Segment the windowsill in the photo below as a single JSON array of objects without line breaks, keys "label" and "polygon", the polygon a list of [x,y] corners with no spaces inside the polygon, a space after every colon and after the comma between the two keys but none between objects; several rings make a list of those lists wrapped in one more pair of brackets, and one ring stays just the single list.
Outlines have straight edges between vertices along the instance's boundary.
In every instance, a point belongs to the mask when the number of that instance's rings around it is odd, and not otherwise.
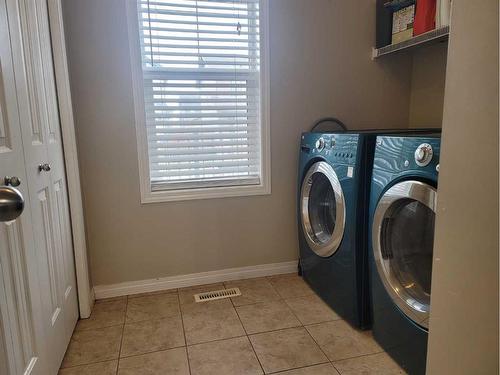
[{"label": "windowsill", "polygon": [[141,204],[147,204],[169,202],[221,198],[240,197],[248,196],[269,195],[271,194],[271,188],[270,183],[263,185],[234,186],[201,188],[176,190],[150,191],[144,192],[141,195]]}]

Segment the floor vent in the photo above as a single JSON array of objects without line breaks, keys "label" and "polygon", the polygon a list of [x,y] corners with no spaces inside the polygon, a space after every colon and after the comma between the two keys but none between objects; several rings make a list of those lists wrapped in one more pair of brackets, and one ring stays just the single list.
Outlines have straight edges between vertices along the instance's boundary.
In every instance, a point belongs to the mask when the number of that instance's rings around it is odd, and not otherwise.
[{"label": "floor vent", "polygon": [[240,296],[241,294],[239,288],[229,288],[231,289],[227,289],[207,292],[196,294],[194,295],[195,301],[196,302],[204,302],[216,300],[233,297]]}]

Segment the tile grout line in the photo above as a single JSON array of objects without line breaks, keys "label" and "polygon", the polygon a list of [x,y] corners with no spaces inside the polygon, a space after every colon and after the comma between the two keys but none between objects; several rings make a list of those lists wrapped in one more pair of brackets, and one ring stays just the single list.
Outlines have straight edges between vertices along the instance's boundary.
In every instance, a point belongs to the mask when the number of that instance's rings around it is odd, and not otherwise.
[{"label": "tile grout line", "polygon": [[251,341],[249,336],[246,336],[247,339],[257,360],[262,371],[262,374],[266,374],[266,371],[265,371],[261,362],[259,358],[253,345],[252,341]]},{"label": "tile grout line", "polygon": [[157,291],[140,293],[129,295],[128,294],[128,299],[134,299],[146,297],[155,296],[159,296],[167,294],[174,294],[178,292],[178,288],[174,288],[172,289],[166,289]]},{"label": "tile grout line", "polygon": [[[290,371],[305,369],[323,365],[332,364],[329,362],[322,362],[324,363],[319,363],[311,365],[307,365],[298,367],[292,369],[275,371],[270,373],[265,374],[267,375],[274,375],[284,373]],[[335,370],[337,369],[335,368],[334,368]]]},{"label": "tile grout line", "polygon": [[[312,365],[299,367],[285,370],[286,371],[309,367],[324,364],[331,364],[337,372],[337,370],[334,365],[330,362],[328,357],[321,347],[311,335],[303,323],[298,317],[293,310],[289,305],[286,300],[272,284],[267,276],[266,280],[279,297],[278,301],[282,301],[286,307],[291,313],[299,323],[299,326],[279,329],[261,332],[255,333],[251,335],[257,335],[263,333],[275,332],[298,328],[303,328],[315,343],[326,358],[326,362],[323,362]],[[266,373],[255,350],[249,334],[247,333],[247,337],[250,343],[264,374]],[[231,301],[241,323],[246,333],[247,332],[240,317],[238,311],[231,297]],[[302,298],[308,296],[306,295],[302,296],[296,296],[287,299]],[[254,305],[260,303],[266,303],[261,301],[251,304],[244,305],[242,306]],[[280,371],[276,372],[271,372],[275,374],[281,372]],[[224,288],[226,285],[224,282]]]},{"label": "tile grout line", "polygon": [[[166,348],[155,350],[139,353],[132,354],[123,356],[121,354],[121,348],[120,350],[120,354],[119,359],[124,359],[128,358],[137,357],[150,354],[162,352],[175,349],[184,348],[187,350],[187,346],[184,329],[181,312],[179,312],[179,318],[181,319],[181,323],[183,328],[183,334],[185,342],[184,345],[177,346]],[[129,323],[129,325],[132,325],[145,322],[160,320],[171,318],[172,317],[164,317],[160,318],[157,318],[153,319],[143,320],[136,322]],[[180,304],[179,298],[177,298],[177,299]]]},{"label": "tile grout line", "polygon": [[271,287],[276,293],[280,298],[280,299],[284,301],[285,299],[278,290],[273,284],[271,281],[271,278],[278,276],[283,276],[281,275],[277,275],[273,276],[268,276],[267,275],[266,280],[270,285]]},{"label": "tile grout line", "polygon": [[348,357],[336,360],[330,361],[333,365],[335,363],[344,361],[349,360],[366,357],[373,356],[381,354],[386,353],[385,351],[380,351],[378,352],[372,353],[359,355]]},{"label": "tile grout line", "polygon": [[[299,325],[298,326],[283,328],[266,331],[240,335],[232,337],[225,338],[199,342],[191,344],[185,345],[189,347],[210,343],[213,343],[221,341],[223,341],[235,338],[239,338],[243,337],[248,336],[248,337],[277,332],[301,328],[305,328],[305,326]],[[360,357],[377,354],[383,353],[383,351],[369,354],[365,354],[353,357],[346,358],[346,359],[350,359]]]},{"label": "tile grout line", "polygon": [[[326,353],[321,346],[312,335],[307,328],[308,326],[312,326],[338,321],[344,321],[340,316],[338,319],[334,319],[322,322],[313,323],[309,324],[304,324],[302,325],[305,330],[312,339],[323,353],[327,359],[329,363],[333,366],[338,373],[341,374],[341,373],[334,364],[330,359]],[[334,362],[339,362],[344,360],[353,359],[361,357],[364,357],[372,355],[376,355],[384,352],[383,350],[378,352],[368,354],[364,354],[341,359]],[[301,323],[302,324],[302,322],[295,314],[291,308],[285,300],[286,305],[289,307],[292,312]],[[302,297],[295,297],[297,298],[301,298],[306,297],[304,296]]]},{"label": "tile grout line", "polygon": [[138,353],[133,354],[120,357],[120,359],[125,359],[143,356],[156,353],[165,352],[171,350],[183,348],[187,348],[187,346],[185,345],[183,346],[177,346],[168,348],[160,349],[156,349],[151,351]]},{"label": "tile grout line", "polygon": [[180,316],[181,318],[181,322],[183,333],[185,345],[187,362],[188,364],[188,369],[190,375],[191,373],[191,368],[189,356],[188,347],[185,329],[184,324],[184,314],[182,311],[181,303],[180,298],[179,290],[177,290],[177,297],[179,305]]},{"label": "tile grout line", "polygon": [[75,333],[80,332],[93,331],[98,330],[115,327],[120,326],[121,326],[125,323],[115,323],[117,324],[105,325],[92,328],[87,328],[75,330],[77,329],[75,329],[72,335],[72,337]]},{"label": "tile grout line", "polygon": [[356,359],[358,358],[376,355],[386,352],[384,350],[373,353],[365,354],[358,355],[344,358],[337,360],[334,361],[329,358],[318,343],[307,329],[308,326],[313,326],[336,321],[340,320],[344,320],[342,319],[336,319],[338,320],[334,320],[326,322],[316,323],[305,325],[304,326],[304,327],[313,340],[318,346],[325,355],[329,362],[335,369],[340,375],[342,375],[342,372],[335,366],[335,362],[340,362],[346,360]]},{"label": "tile grout line", "polygon": [[232,339],[244,337],[247,337],[246,333],[242,335],[240,335],[232,337],[220,339],[211,340],[209,341],[205,341],[197,343],[187,345],[187,347],[191,347],[196,346],[213,343],[215,343]]},{"label": "tile grout line", "polygon": [[302,327],[317,346],[326,358],[327,362],[323,362],[325,363],[330,362],[330,360],[328,356],[327,356],[325,352],[315,339],[312,336],[306,327],[298,317],[290,306],[285,302],[286,306],[288,307],[291,312],[300,323]]},{"label": "tile grout line", "polygon": [[80,364],[71,366],[63,367],[62,367],[58,370],[76,369],[74,368],[84,367],[92,365],[105,363],[110,362],[118,361],[118,359],[104,359],[106,360],[101,360],[93,362],[85,363]]},{"label": "tile grout line", "polygon": [[[93,328],[81,329],[77,330],[75,325],[70,342],[73,340],[74,335],[80,332],[97,331],[103,329],[111,328],[115,327],[122,326],[122,332],[120,340],[120,347],[118,355],[118,358],[95,361],[79,364],[72,366],[68,366],[64,367],[60,366],[59,370],[75,368],[87,366],[97,364],[111,362],[115,361],[119,361],[124,328],[126,316],[126,312],[128,303],[128,297],[123,299],[126,301],[125,306],[125,312],[124,323],[107,326]],[[107,302],[101,302],[102,304],[116,302],[114,301],[109,301]],[[116,374],[118,371],[118,363],[117,362],[117,367]]]},{"label": "tile grout line", "polygon": [[[256,352],[252,342],[250,339],[250,338],[241,318],[239,315],[238,311],[235,306],[232,298],[230,298],[232,306],[236,313],[242,327],[246,335],[247,336],[245,336],[250,344],[250,345],[260,367],[262,371],[262,374],[266,374],[266,373],[260,360]],[[226,289],[226,285],[224,282],[224,286]]]},{"label": "tile grout line", "polygon": [[[301,295],[287,298],[283,298],[269,281],[267,277],[266,279],[271,286],[277,293],[279,297],[276,301],[283,301],[291,312],[296,318],[300,325],[295,327],[283,328],[249,334],[246,330],[236,308],[259,304],[260,303],[265,303],[268,301],[263,301],[251,303],[239,306],[235,306],[234,303],[233,298],[230,298],[232,304],[234,308],[250,342],[252,344],[250,337],[256,335],[267,333],[276,332],[297,328],[304,328],[308,334],[328,360],[324,362],[316,364],[317,365],[330,363],[336,371],[340,372],[330,360],[322,348],[312,336],[307,329],[307,326],[312,326],[342,320],[344,320],[340,317],[320,322],[305,324],[301,321],[288,304],[287,300],[303,298],[309,296],[310,294]],[[339,361],[383,353],[383,350],[379,352],[345,358]],[[194,344],[190,346],[203,344],[227,340],[232,338],[225,338],[227,339],[220,339]],[[227,288],[225,281],[223,286]],[[316,366],[314,365],[310,365],[304,367]],[[253,279],[244,279],[248,281]],[[233,338],[241,337],[245,336],[238,336]],[[259,362],[260,363],[258,356],[256,355]]]},{"label": "tile grout line", "polygon": [[342,372],[336,367],[334,363],[330,361],[330,363],[333,367],[338,373],[338,374],[342,375]]},{"label": "tile grout line", "polygon": [[120,362],[122,348],[123,344],[125,327],[127,316],[128,307],[129,299],[127,295],[126,300],[126,305],[125,310],[124,323],[122,327],[122,331],[120,343],[120,346],[118,354],[117,364],[116,373],[114,374],[118,375]]}]

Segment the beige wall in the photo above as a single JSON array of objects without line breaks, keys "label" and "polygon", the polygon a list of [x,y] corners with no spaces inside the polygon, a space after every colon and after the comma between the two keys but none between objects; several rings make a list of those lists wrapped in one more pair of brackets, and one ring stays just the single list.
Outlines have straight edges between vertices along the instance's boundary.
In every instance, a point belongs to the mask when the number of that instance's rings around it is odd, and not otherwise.
[{"label": "beige wall", "polygon": [[428,364],[428,375],[452,374],[457,375],[498,375],[498,309],[499,289],[498,268],[499,264],[498,249],[498,166],[498,105],[499,101],[498,86],[499,77],[498,54],[498,0],[486,0],[479,2],[458,0],[453,3],[452,27],[449,48],[444,115],[437,221],[435,237]]},{"label": "beige wall", "polygon": [[374,43],[375,1],[315,0],[271,0],[271,93],[272,195],[262,196],[141,205],[138,180],[138,168],[127,30],[124,0],[64,0],[64,6],[69,62],[80,159],[91,271],[94,284],[98,285],[284,261],[297,260],[297,241],[295,208],[297,151],[300,133],[308,129],[314,120],[325,115],[336,115],[353,128],[384,127],[407,127],[410,95],[411,57],[403,55],[371,61],[371,48]]},{"label": "beige wall", "polygon": [[416,128],[428,127],[441,128],[442,126],[445,83],[447,56],[447,43],[437,43],[416,49],[413,53],[411,87],[409,115],[409,127]]}]

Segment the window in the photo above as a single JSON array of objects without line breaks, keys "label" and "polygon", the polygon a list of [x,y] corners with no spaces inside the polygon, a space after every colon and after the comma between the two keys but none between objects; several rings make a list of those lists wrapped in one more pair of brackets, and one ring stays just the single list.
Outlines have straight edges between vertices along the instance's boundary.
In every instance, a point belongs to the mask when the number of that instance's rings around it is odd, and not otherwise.
[{"label": "window", "polygon": [[260,0],[130,0],[128,13],[130,29],[129,35],[132,60],[142,202],[150,202],[232,196],[266,194],[270,193],[268,104],[267,1]]}]

